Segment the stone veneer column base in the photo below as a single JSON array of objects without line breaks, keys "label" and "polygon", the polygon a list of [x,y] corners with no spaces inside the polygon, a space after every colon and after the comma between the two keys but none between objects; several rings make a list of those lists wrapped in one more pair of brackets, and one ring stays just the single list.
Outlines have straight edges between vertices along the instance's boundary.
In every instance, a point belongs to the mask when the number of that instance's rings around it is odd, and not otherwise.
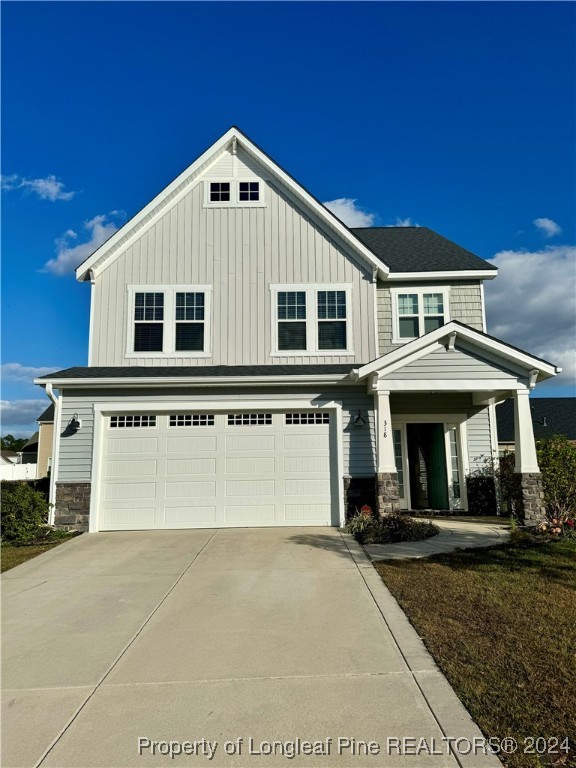
[{"label": "stone veneer column base", "polygon": [[56,494],[54,524],[57,529],[67,531],[79,531],[84,532],[88,531],[89,521],[91,486],[91,482],[56,482]]},{"label": "stone veneer column base", "polygon": [[376,491],[376,504],[377,512],[380,517],[398,512],[399,510],[399,490],[398,477],[397,473],[377,473],[375,477]]},{"label": "stone veneer column base", "polygon": [[518,484],[518,503],[519,507],[518,512],[524,524],[528,526],[536,526],[546,520],[546,513],[542,480],[542,475],[539,473],[516,473]]}]

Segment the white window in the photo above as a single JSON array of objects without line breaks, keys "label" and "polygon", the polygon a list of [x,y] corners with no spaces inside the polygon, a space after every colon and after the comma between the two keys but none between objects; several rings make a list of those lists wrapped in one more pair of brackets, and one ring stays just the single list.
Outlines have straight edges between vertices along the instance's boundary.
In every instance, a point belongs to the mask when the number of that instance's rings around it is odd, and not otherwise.
[{"label": "white window", "polygon": [[261,207],[265,205],[264,196],[265,185],[261,180],[253,179],[240,180],[236,178],[214,181],[209,180],[204,183],[204,207]]},{"label": "white window", "polygon": [[212,414],[174,414],[169,416],[169,427],[207,427],[215,425],[215,416]]},{"label": "white window", "polygon": [[315,411],[314,412],[294,413],[285,413],[285,425],[305,425],[328,424],[330,416],[328,412],[323,411],[319,412]]},{"label": "white window", "polygon": [[127,357],[159,357],[179,354],[188,357],[210,357],[210,308],[211,286],[129,286],[128,291],[128,302]]},{"label": "white window", "polygon": [[131,428],[152,427],[156,426],[156,415],[129,415],[125,416],[110,416],[110,428]]},{"label": "white window", "polygon": [[272,285],[272,334],[273,344],[272,355],[276,356],[349,355],[353,354],[352,344],[351,309],[352,286],[348,284],[333,284],[320,286],[300,285]]},{"label": "white window", "polygon": [[391,289],[393,316],[393,343],[404,343],[430,332],[444,325],[449,319],[449,289],[436,287],[429,289],[399,288]]},{"label": "white window", "polygon": [[227,418],[228,426],[251,426],[272,425],[272,413],[241,413],[239,414],[229,414]]}]

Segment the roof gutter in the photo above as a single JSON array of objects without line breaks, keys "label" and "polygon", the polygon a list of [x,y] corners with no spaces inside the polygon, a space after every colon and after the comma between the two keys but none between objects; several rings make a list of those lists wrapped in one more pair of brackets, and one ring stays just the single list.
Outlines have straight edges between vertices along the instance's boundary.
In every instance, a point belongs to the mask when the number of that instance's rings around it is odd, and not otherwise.
[{"label": "roof gutter", "polygon": [[348,372],[343,374],[304,375],[298,376],[248,376],[239,378],[225,377],[125,377],[90,378],[74,378],[35,379],[34,383],[47,388],[59,387],[73,388],[106,387],[144,387],[164,385],[181,387],[206,385],[211,386],[237,386],[251,385],[318,383],[328,384],[353,383]]}]

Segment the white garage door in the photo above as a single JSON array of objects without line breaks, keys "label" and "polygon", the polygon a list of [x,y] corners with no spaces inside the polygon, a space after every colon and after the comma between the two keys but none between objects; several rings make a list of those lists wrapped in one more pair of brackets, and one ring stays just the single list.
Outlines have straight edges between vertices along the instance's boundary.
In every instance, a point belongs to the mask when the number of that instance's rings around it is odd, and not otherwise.
[{"label": "white garage door", "polygon": [[117,414],[105,416],[105,437],[102,461],[98,529],[103,530],[220,527],[329,525],[338,523],[336,505],[338,484],[335,471],[331,471],[330,446],[332,426],[329,411],[296,412],[166,413]]}]

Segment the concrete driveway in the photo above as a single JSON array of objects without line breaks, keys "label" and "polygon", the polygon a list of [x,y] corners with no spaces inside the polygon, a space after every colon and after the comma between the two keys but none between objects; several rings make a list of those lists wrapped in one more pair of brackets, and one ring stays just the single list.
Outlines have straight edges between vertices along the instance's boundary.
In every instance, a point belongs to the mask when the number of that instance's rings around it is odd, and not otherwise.
[{"label": "concrete driveway", "polygon": [[[40,765],[60,768],[94,766],[311,766],[499,766],[497,759],[468,744],[482,737],[357,544],[334,529],[268,529],[252,529],[100,533],[84,535],[8,572],[3,578],[3,768]],[[461,739],[451,752],[445,738]]]}]

